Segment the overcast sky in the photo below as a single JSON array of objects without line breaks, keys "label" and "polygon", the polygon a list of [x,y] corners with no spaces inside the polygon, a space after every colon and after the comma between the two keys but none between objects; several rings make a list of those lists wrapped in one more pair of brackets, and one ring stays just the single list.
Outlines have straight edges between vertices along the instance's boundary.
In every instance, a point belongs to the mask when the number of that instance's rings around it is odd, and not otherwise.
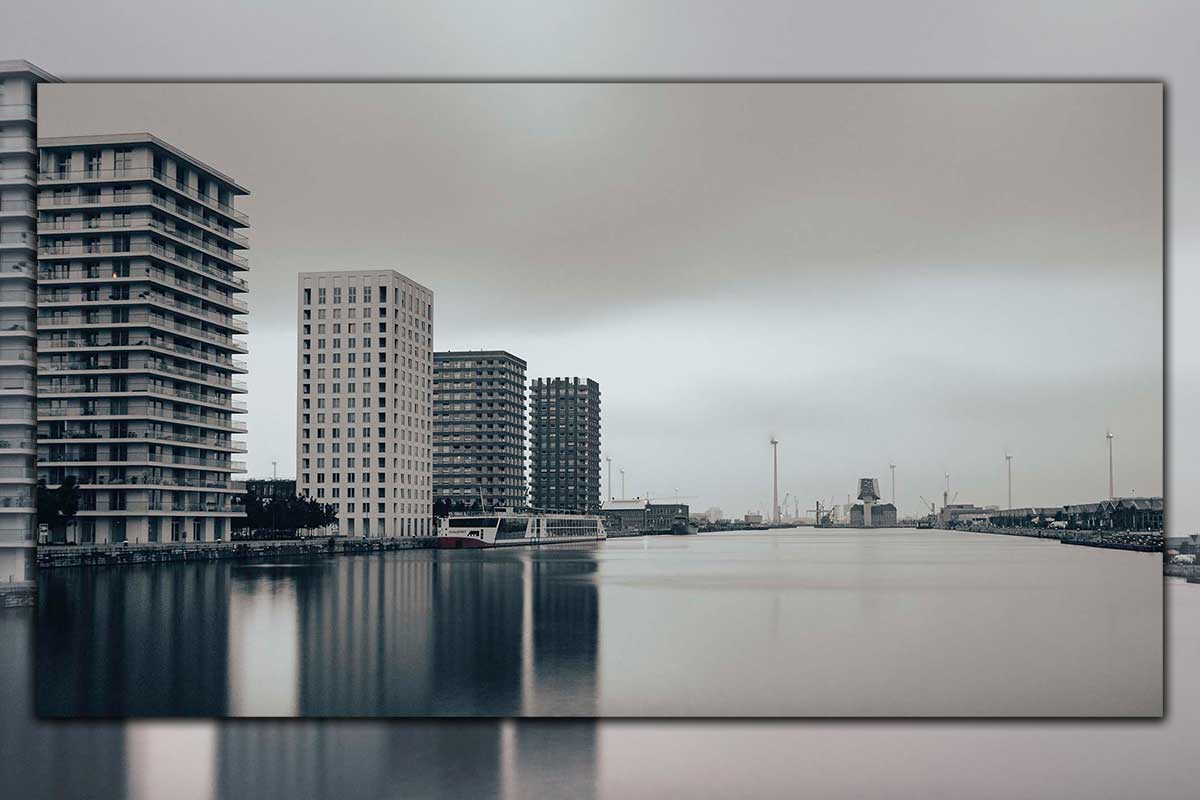
[{"label": "overcast sky", "polygon": [[1013,453],[1014,505],[1100,500],[1107,493],[1106,427],[1116,432],[1117,493],[1161,494],[1163,477],[1162,86],[1155,84],[573,84],[53,84],[41,95],[41,136],[150,131],[225,172],[253,191],[240,206],[251,215],[249,461],[252,476],[294,470],[295,274],[308,269],[391,267],[434,289],[436,349],[502,348],[527,359],[531,377],[579,374],[601,383],[604,451],[626,474],[627,494],[683,495],[731,514],[770,509],[770,434],[780,438],[781,488],[810,509],[815,499],[845,501],[860,476],[875,476],[890,497],[889,460],[895,461],[900,511],[916,512],[922,496],[939,501],[946,471],[959,501],[1005,504],[1005,447]]}]

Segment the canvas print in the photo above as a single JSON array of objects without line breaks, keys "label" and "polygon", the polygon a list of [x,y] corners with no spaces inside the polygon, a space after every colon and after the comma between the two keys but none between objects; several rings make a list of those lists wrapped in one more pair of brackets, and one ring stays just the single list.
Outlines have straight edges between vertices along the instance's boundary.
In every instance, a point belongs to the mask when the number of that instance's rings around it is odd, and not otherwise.
[{"label": "canvas print", "polygon": [[[250,83],[46,84],[38,92],[36,140],[5,156],[0,366],[4,379],[0,526],[35,533],[13,549],[37,584],[35,706],[41,717],[1154,717],[1163,715],[1163,90],[1160,83]],[[3,119],[6,138],[33,126]]]}]

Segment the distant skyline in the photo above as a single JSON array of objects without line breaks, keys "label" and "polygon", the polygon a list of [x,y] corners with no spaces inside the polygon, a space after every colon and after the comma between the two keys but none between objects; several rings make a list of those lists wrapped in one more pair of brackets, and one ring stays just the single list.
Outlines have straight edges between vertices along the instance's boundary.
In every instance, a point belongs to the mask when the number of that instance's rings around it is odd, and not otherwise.
[{"label": "distant skyline", "polygon": [[242,207],[251,215],[248,458],[251,476],[292,473],[296,274],[304,270],[394,268],[435,291],[434,349],[505,349],[527,360],[529,377],[577,376],[601,383],[604,456],[612,458],[615,489],[624,468],[629,495],[686,495],[697,510],[717,505],[728,515],[770,510],[770,434],[780,438],[780,494],[799,495],[802,510],[855,495],[858,477],[878,477],[890,501],[890,463],[894,462],[900,513],[918,512],[922,496],[939,503],[946,471],[960,502],[1006,504],[1006,450],[1013,454],[1013,504],[1020,506],[1095,501],[1108,495],[1106,429],[1115,432],[1116,494],[1162,494],[1162,87],[1149,84],[773,84],[769,85],[523,84],[58,84],[42,89],[41,136],[147,130],[227,173],[252,190]]}]

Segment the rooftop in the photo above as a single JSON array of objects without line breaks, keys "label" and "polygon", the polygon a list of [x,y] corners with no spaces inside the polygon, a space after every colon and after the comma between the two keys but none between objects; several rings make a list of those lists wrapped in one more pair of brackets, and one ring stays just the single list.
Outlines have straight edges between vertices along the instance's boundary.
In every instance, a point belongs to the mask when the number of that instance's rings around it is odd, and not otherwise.
[{"label": "rooftop", "polygon": [[173,156],[184,160],[215,178],[229,185],[235,194],[249,195],[250,191],[238,183],[232,178],[195,157],[166,142],[153,134],[145,132],[120,133],[39,138],[38,147],[45,148],[139,144],[148,144],[156,147]]},{"label": "rooftop", "polygon": [[62,80],[22,58],[13,60],[0,60],[0,75],[29,75],[43,82],[60,82]]}]

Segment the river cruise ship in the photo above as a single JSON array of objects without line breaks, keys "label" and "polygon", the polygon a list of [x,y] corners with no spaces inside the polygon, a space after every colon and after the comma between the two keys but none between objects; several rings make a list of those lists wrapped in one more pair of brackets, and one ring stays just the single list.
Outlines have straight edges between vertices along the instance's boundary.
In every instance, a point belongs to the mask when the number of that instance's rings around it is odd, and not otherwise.
[{"label": "river cruise ship", "polygon": [[442,549],[477,548],[507,546],[561,544],[605,540],[606,533],[603,521],[600,516],[562,513],[513,512],[504,511],[490,514],[466,516],[449,516],[440,521],[437,536],[437,548]]}]

